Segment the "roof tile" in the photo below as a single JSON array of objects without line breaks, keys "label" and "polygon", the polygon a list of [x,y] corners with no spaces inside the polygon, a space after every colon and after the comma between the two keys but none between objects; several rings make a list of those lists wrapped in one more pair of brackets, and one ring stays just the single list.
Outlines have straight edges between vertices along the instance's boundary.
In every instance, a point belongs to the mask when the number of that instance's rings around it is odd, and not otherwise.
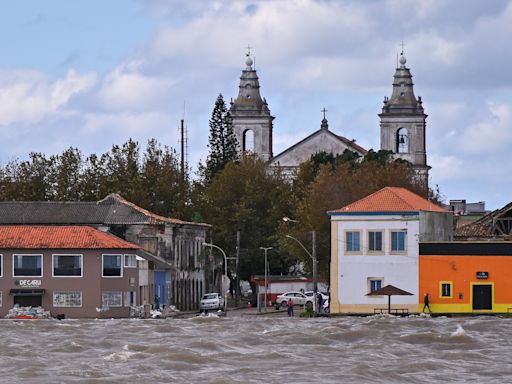
[{"label": "roof tile", "polygon": [[367,212],[411,212],[420,211],[447,212],[447,210],[432,202],[427,200],[420,196],[404,188],[398,187],[386,187],[366,197],[339,209],[328,212],[329,214],[336,213]]},{"label": "roof tile", "polygon": [[132,243],[128,242],[108,233],[103,232],[88,226],[0,226],[0,248],[5,249],[140,249],[140,247]]}]

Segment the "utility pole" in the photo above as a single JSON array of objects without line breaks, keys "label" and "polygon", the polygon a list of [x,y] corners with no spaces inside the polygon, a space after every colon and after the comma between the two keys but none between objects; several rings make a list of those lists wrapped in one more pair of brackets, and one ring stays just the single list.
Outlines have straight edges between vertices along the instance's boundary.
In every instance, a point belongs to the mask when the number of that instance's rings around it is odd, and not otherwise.
[{"label": "utility pole", "polygon": [[321,309],[317,307],[318,300],[317,296],[318,292],[317,279],[317,266],[316,245],[316,232],[314,229],[312,232],[311,230],[312,238],[312,259],[313,267],[312,265],[313,281],[313,285],[314,297],[313,306],[315,314],[318,314]]},{"label": "utility pole", "polygon": [[267,302],[268,304],[267,297],[267,288],[268,284],[267,273],[268,268],[267,265],[268,265],[267,260],[267,251],[273,249],[273,247],[260,247],[261,250],[264,250],[264,270],[265,268],[264,275],[264,282],[265,286],[264,297],[264,303],[265,313],[267,310]]},{"label": "utility pole", "polygon": [[239,267],[240,247],[240,231],[237,231],[237,235],[236,256],[236,264],[235,269],[236,273],[235,282],[235,303],[236,307],[239,307],[240,305],[241,294],[240,289]]}]

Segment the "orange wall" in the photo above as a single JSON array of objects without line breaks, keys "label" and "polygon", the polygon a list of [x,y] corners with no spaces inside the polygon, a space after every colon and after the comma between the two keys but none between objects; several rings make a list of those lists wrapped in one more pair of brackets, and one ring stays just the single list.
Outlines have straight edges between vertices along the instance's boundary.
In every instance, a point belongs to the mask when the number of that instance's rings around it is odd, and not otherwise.
[{"label": "orange wall", "polygon": [[[438,304],[471,304],[471,283],[482,284],[494,283],[494,304],[503,304],[512,303],[512,256],[465,256],[430,255],[419,257],[419,304],[423,305],[424,293],[429,292],[431,306]],[[452,281],[452,298],[440,298],[440,281]],[[476,279],[476,272],[488,272],[488,279]],[[463,298],[459,299],[459,293],[463,293]]]}]

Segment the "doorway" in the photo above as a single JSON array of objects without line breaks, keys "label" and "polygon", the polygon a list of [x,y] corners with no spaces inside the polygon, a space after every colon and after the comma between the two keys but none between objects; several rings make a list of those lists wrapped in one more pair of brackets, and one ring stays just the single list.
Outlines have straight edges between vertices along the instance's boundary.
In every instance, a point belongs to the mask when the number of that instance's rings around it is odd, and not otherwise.
[{"label": "doorway", "polygon": [[30,306],[35,307],[42,306],[42,295],[33,295],[29,296],[14,296],[14,304],[18,304],[20,306],[26,307]]},{"label": "doorway", "polygon": [[492,310],[492,285],[488,284],[476,284],[472,286],[473,292],[473,310]]}]

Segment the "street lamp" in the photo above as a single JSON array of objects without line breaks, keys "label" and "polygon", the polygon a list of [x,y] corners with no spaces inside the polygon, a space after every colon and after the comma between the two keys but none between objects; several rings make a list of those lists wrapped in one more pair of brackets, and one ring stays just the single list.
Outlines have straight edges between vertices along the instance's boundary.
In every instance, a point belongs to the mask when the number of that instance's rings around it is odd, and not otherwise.
[{"label": "street lamp", "polygon": [[264,263],[265,267],[264,280],[265,278],[265,294],[264,299],[265,309],[265,313],[267,310],[267,254],[268,250],[270,250],[274,248],[272,247],[260,247],[261,250],[264,250],[265,259]]},{"label": "street lamp", "polygon": [[[317,268],[316,245],[316,231],[311,231],[312,239],[312,252],[310,253],[306,247],[296,238],[290,235],[285,235],[285,237],[292,239],[300,245],[312,260],[313,268],[313,310],[315,314],[318,312],[317,303]],[[283,218],[284,221],[291,221],[296,222],[298,221],[287,218]]]},{"label": "street lamp", "polygon": [[[223,249],[216,245],[215,244],[203,242],[203,246],[207,246],[211,248],[215,248],[219,250],[223,255],[225,264],[225,273],[226,279],[228,278],[227,271],[227,260],[230,259],[236,259],[236,257],[227,257],[225,251],[224,253]],[[227,292],[225,289],[224,296],[224,310],[227,314]],[[223,289],[222,284],[221,282],[221,289]]]}]

